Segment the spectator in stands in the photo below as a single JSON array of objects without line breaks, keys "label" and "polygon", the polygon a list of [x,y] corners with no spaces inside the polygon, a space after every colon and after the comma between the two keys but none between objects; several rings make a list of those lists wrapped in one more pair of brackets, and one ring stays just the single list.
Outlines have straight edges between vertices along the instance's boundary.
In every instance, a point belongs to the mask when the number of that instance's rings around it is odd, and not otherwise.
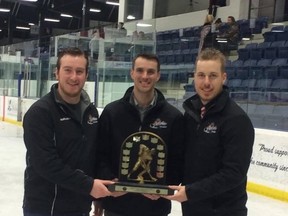
[{"label": "spectator in stands", "polygon": [[71,48],[65,49],[58,55],[56,74],[57,83],[52,85],[50,93],[43,97],[32,105],[25,115],[23,120],[24,134],[24,142],[27,149],[26,159],[25,182],[23,205],[24,216],[44,216],[51,215],[88,216],[91,209],[92,197],[98,198],[112,195],[105,185],[114,183],[109,181],[94,179],[96,166],[96,146],[98,142],[98,113],[96,108],[90,101],[88,94],[82,89],[88,76],[88,56],[78,48]]},{"label": "spectator in stands", "polygon": [[220,32],[220,28],[222,24],[222,22],[221,18],[219,18],[215,20],[214,25],[214,31],[215,33],[219,33]]},{"label": "spectator in stands", "polygon": [[146,38],[145,37],[145,33],[143,31],[139,31],[138,35],[138,39],[141,40],[145,40]]},{"label": "spectator in stands", "polygon": [[233,16],[228,16],[227,21],[228,27],[226,31],[222,33],[220,33],[218,37],[223,38],[227,40],[227,43],[221,43],[220,49],[223,53],[227,54],[231,50],[236,49],[238,48],[239,34],[239,29],[238,25]]},{"label": "spectator in stands", "polygon": [[100,29],[97,29],[93,31],[92,36],[92,37],[89,43],[89,47],[91,55],[94,59],[98,59],[99,51],[99,40],[103,39],[102,38],[100,35]]},{"label": "spectator in stands", "polygon": [[119,22],[117,26],[117,29],[120,30],[126,30],[124,26],[124,23],[123,22]]},{"label": "spectator in stands", "polygon": [[226,0],[210,0],[209,3],[209,14],[213,15],[214,19],[216,17],[217,13],[218,6],[219,7],[227,6],[226,5]]},{"label": "spectator in stands", "polygon": [[174,195],[165,198],[182,202],[182,206],[183,216],[247,216],[247,210],[246,206],[247,198],[246,186],[247,180],[247,173],[250,163],[254,139],[254,128],[247,114],[229,97],[229,93],[224,85],[226,79],[225,66],[225,57],[219,50],[213,49],[204,49],[197,58],[194,79],[194,83],[197,94],[189,98],[183,103],[186,132],[185,139],[185,157],[183,186],[170,186],[177,191]]},{"label": "spectator in stands", "polygon": [[213,47],[213,46],[215,43],[215,37],[216,37],[214,33],[212,33],[212,24],[214,19],[212,15],[208,14],[207,16],[206,14],[204,25],[202,27],[200,35],[200,41],[198,50],[198,54],[205,48],[209,47]]},{"label": "spectator in stands", "polygon": [[222,37],[227,38],[231,43],[236,44],[238,43],[239,35],[239,27],[233,16],[228,16],[227,20],[227,24],[229,25],[228,29],[222,34],[218,36]]},{"label": "spectator in stands", "polygon": [[127,31],[125,27],[124,28],[124,23],[123,22],[119,22],[117,25],[118,32],[120,33],[119,36],[121,35],[122,36],[126,37],[127,33]]}]

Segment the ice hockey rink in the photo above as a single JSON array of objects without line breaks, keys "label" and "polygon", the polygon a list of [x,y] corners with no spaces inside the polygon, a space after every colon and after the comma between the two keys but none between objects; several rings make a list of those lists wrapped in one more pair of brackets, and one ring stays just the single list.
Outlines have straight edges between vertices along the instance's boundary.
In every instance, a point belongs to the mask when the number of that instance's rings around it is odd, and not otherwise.
[{"label": "ice hockey rink", "polygon": [[[22,127],[12,124],[0,121],[0,170],[0,216],[19,216],[23,215],[22,212],[23,183],[23,174],[25,166],[25,147],[23,141],[23,132]],[[253,193],[248,193],[249,197],[247,205],[248,209],[248,216],[287,216],[288,208],[288,202],[284,202]],[[181,209],[179,203],[173,203],[172,211],[170,216],[181,216]]]}]

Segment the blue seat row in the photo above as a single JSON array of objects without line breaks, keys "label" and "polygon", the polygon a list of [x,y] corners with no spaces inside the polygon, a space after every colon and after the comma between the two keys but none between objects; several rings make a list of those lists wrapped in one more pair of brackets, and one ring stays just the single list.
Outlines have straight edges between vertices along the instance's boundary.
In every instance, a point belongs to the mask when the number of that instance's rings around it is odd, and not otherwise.
[{"label": "blue seat row", "polygon": [[280,78],[287,79],[288,77],[288,65],[284,65],[280,66],[263,66],[237,67],[231,67],[227,66],[226,68],[226,72],[228,77],[228,79],[238,78],[239,79],[245,79],[252,78],[257,79],[266,78],[275,79]]},{"label": "blue seat row", "polygon": [[247,44],[245,48],[238,49],[238,59],[243,60],[252,59],[259,60],[263,58],[268,59],[283,58],[287,58],[288,56],[288,40],[282,41],[266,42],[258,43],[260,44],[255,43]]},{"label": "blue seat row", "polygon": [[161,64],[167,65],[180,64],[193,64],[195,61],[198,53],[198,49],[186,49],[184,50],[177,50],[173,51],[171,50],[167,52],[159,52],[158,55],[159,59]]}]

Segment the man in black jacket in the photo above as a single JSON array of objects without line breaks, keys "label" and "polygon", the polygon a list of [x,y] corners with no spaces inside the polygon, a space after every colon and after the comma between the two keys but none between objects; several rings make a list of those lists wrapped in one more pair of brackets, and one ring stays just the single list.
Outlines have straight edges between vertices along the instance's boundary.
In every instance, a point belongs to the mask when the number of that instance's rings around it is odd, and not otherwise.
[{"label": "man in black jacket", "polygon": [[113,182],[96,179],[94,179],[95,174],[96,146],[98,142],[98,113],[96,108],[90,101],[88,94],[82,89],[88,76],[88,58],[82,51],[77,48],[63,50],[58,57],[57,64],[56,77],[59,83],[52,85],[50,93],[34,103],[27,112],[24,117],[23,125],[24,129],[24,140],[27,150],[26,159],[25,182],[23,208],[24,216],[88,216],[91,209],[92,197],[97,198],[112,195],[107,189],[106,184],[110,184]]},{"label": "man in black jacket", "polygon": [[[154,87],[160,78],[160,67],[158,58],[154,55],[146,54],[140,54],[133,60],[132,67],[130,74],[134,83],[133,87],[128,88],[126,92],[122,98],[107,105],[102,112],[100,119],[100,134],[102,138],[102,157],[106,159],[106,164],[103,166],[101,178],[110,179],[118,178],[121,156],[120,158],[122,144],[127,137],[137,132],[153,133],[160,137],[167,145],[166,184],[179,184],[181,180],[182,153],[183,127],[183,116],[181,112],[167,102],[162,93]],[[161,198],[157,195],[131,193],[127,193],[117,197],[108,197],[103,199],[104,216],[167,216],[170,212],[171,208],[171,204],[168,200]],[[127,178],[135,174],[140,168],[145,171],[138,175],[139,182],[142,179],[143,175],[147,175],[149,180],[155,181],[154,176],[150,171],[150,165],[152,164],[151,157],[155,156],[154,152],[158,149],[150,148],[150,154],[142,157],[145,163],[140,166],[137,161],[134,167],[129,174]],[[141,149],[137,152],[141,160]]]},{"label": "man in black jacket", "polygon": [[246,113],[231,99],[224,85],[226,79],[225,66],[225,57],[220,51],[213,49],[206,49],[201,52],[196,61],[196,69],[194,77],[194,83],[197,94],[191,97],[184,102],[183,107],[185,111],[184,115],[186,131],[185,138],[185,161],[183,186],[172,186],[172,188],[179,191],[175,195],[165,197],[172,200],[176,200],[182,203],[183,216],[247,216],[247,210],[246,206],[247,196],[246,190],[247,172],[249,167],[254,139],[254,129],[250,120]]}]

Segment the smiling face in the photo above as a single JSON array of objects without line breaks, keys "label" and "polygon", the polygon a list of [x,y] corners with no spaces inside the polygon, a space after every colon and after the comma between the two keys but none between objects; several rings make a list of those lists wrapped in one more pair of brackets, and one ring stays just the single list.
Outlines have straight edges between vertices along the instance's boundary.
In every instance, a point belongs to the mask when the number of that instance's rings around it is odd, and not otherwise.
[{"label": "smiling face", "polygon": [[194,82],[196,91],[200,97],[201,101],[202,101],[203,105],[205,105],[213,99],[222,91],[226,78],[226,74],[222,70],[222,66],[220,61],[218,60],[199,60],[197,61],[196,70],[194,76]]},{"label": "smiling face", "polygon": [[67,54],[62,57],[60,61],[60,66],[58,70],[57,68],[56,74],[56,78],[58,81],[58,91],[63,100],[68,103],[75,104],[79,102],[82,89],[84,85],[88,75],[86,70],[87,62],[87,61],[84,56],[80,55],[81,56],[77,56],[69,55]]},{"label": "smiling face", "polygon": [[138,57],[135,61],[134,66],[131,70],[130,74],[132,79],[134,82],[134,93],[137,94],[153,94],[154,92],[154,88],[156,84],[160,78],[160,73],[158,70],[158,65],[157,61],[143,58],[144,57]]}]

